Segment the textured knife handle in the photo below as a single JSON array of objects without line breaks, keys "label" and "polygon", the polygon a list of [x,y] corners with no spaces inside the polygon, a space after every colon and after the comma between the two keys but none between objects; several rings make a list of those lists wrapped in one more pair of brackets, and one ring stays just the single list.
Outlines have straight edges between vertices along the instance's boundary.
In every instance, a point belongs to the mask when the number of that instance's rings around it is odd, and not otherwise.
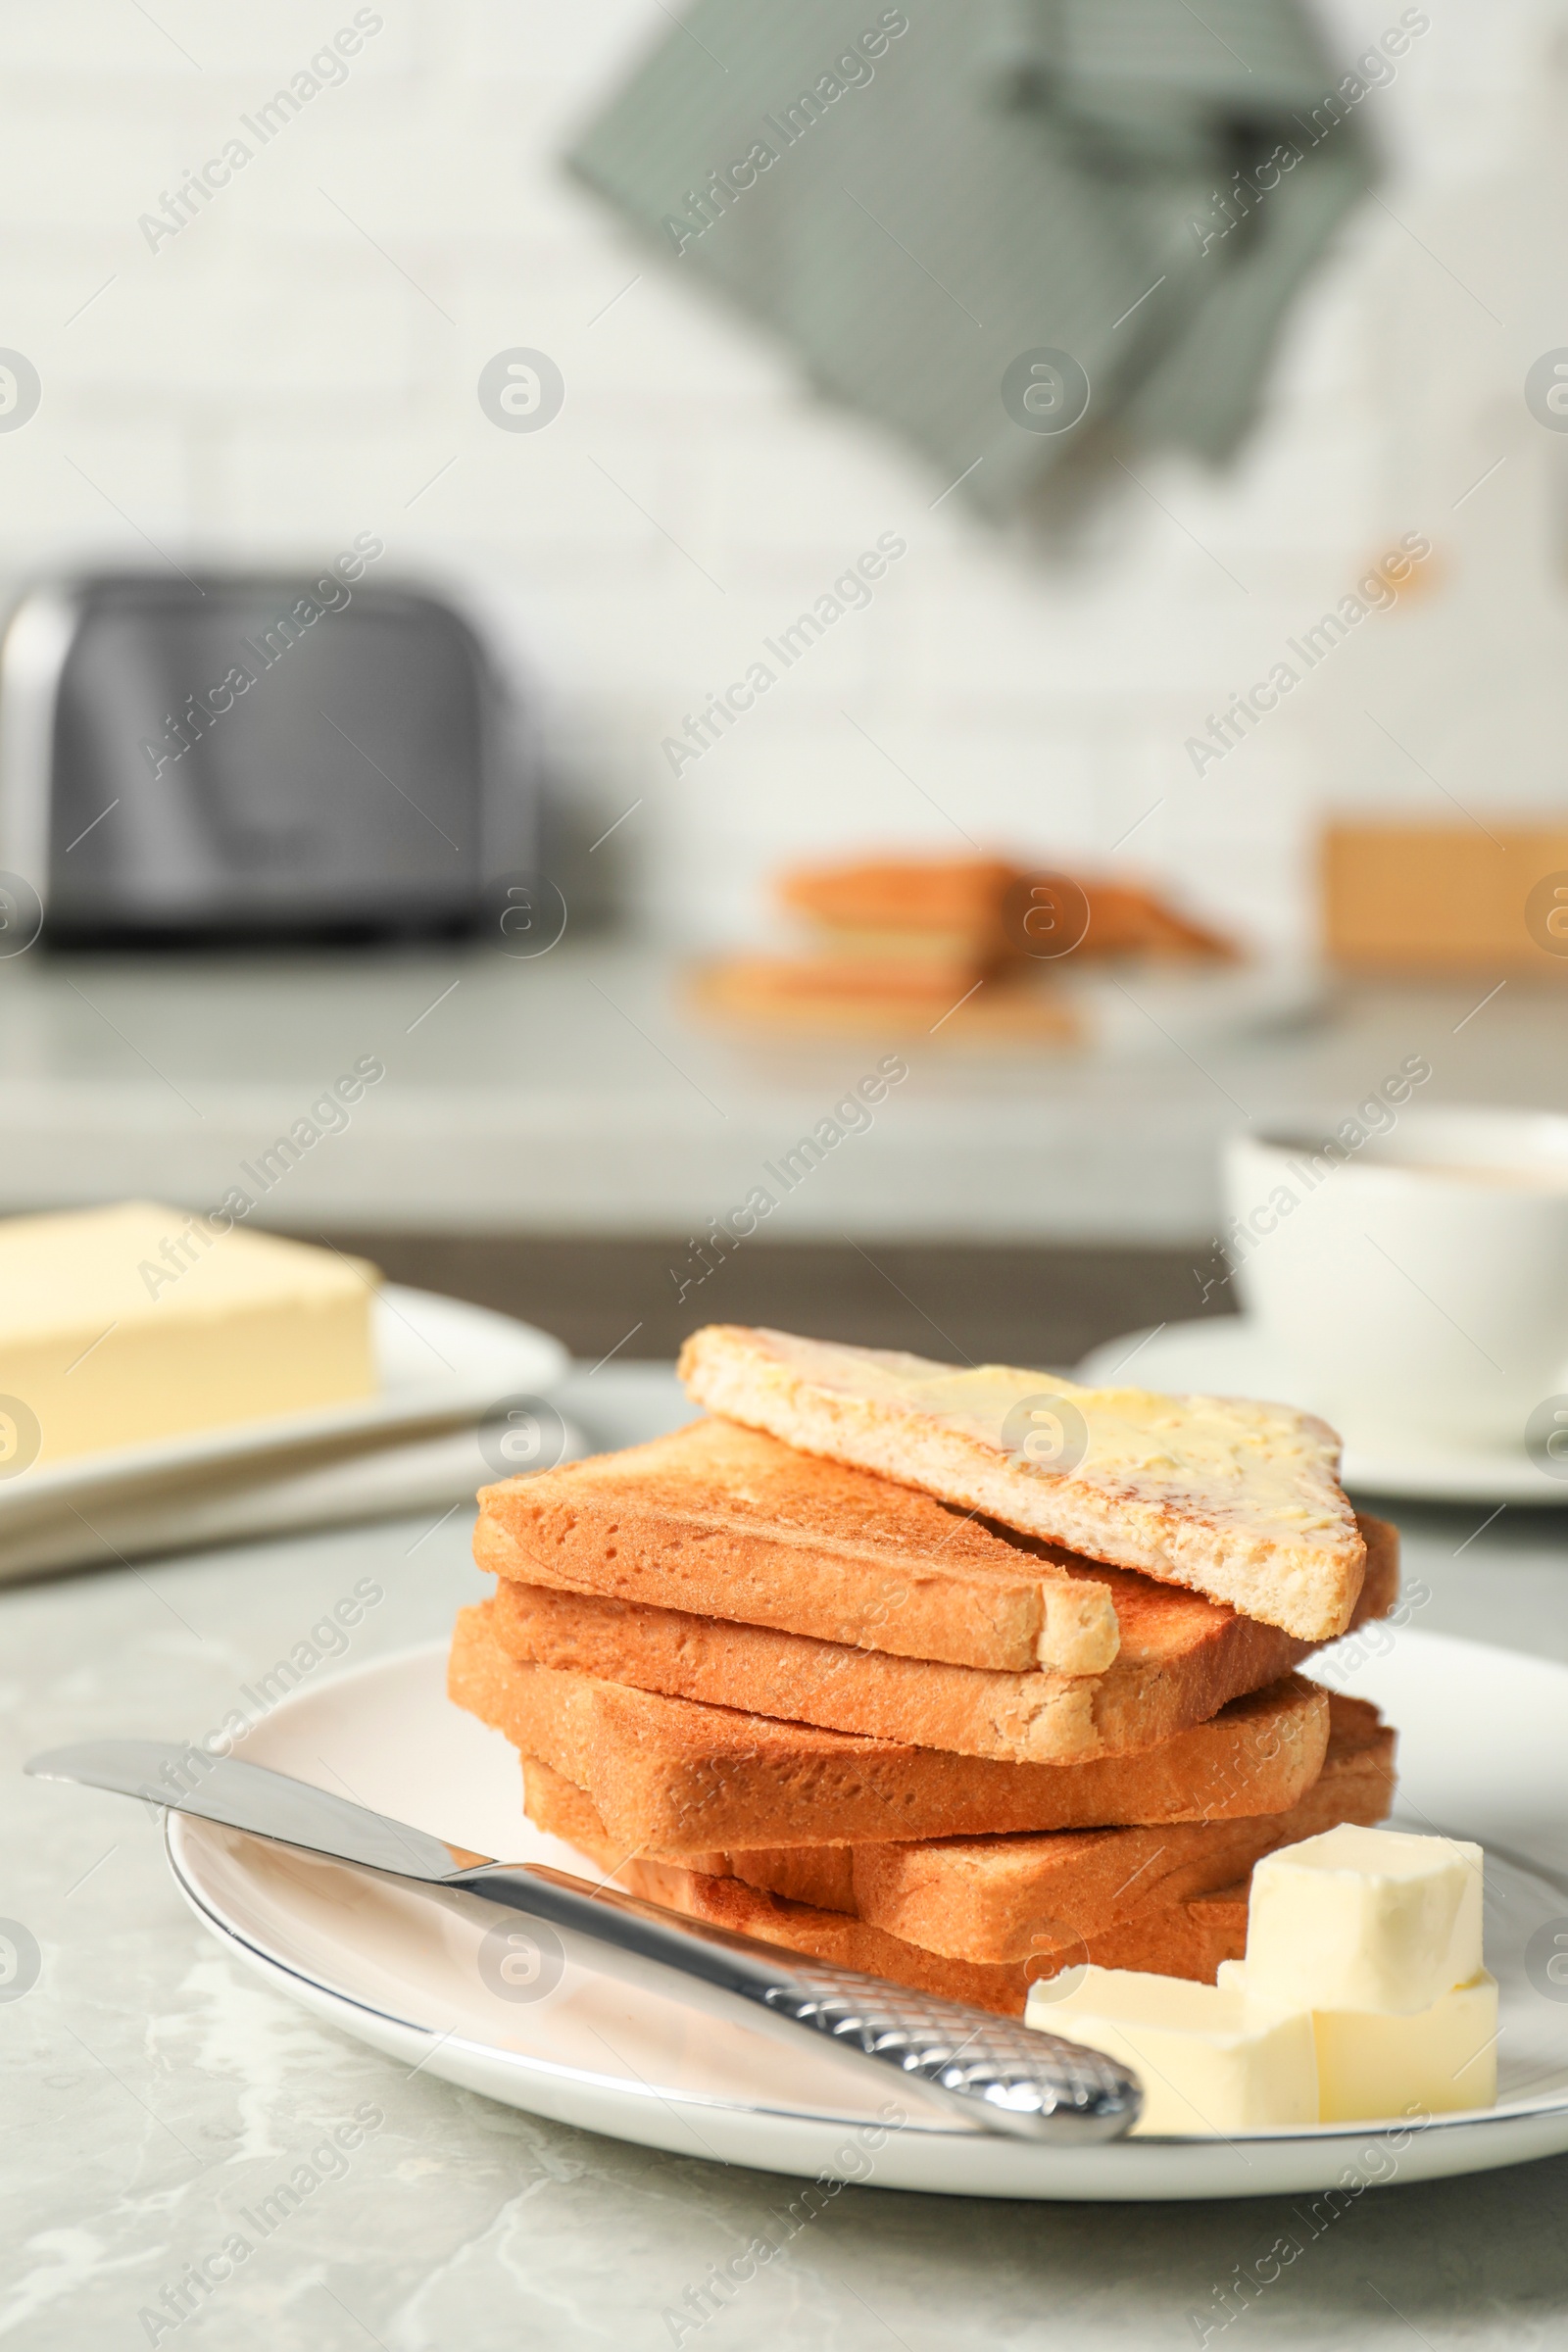
[{"label": "textured knife handle", "polygon": [[1036,2139],[1082,2141],[1117,2138],[1135,2123],[1143,2101],[1137,2079],[1110,2058],[1005,2017],[868,1979],[858,1973],[807,1964],[757,1995],[766,2006],[935,2089],[990,2132]]}]

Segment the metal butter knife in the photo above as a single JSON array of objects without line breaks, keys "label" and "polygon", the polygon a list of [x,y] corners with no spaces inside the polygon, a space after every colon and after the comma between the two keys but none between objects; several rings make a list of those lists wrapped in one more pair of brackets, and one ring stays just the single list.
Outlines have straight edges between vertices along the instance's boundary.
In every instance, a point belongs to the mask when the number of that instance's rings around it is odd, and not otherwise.
[{"label": "metal butter knife", "polygon": [[475,1895],[760,2006],[772,2017],[828,2035],[840,2047],[924,2085],[969,2121],[993,2132],[1036,2140],[1086,2143],[1124,2134],[1139,2116],[1143,2096],[1135,2076],[1103,2055],[986,2011],[903,1988],[862,1973],[805,1958],[547,1866],[501,1864],[269,1768],[167,1742],[107,1739],[48,1751],[25,1764],[27,1774],[113,1790],[350,1865],[447,1891]]}]

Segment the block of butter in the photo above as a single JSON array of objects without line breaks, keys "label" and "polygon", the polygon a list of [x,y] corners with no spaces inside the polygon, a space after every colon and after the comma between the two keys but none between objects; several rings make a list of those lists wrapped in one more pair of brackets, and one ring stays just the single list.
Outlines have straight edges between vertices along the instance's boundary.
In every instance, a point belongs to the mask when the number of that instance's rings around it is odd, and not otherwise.
[{"label": "block of butter", "polygon": [[1483,1853],[1475,1843],[1345,1824],[1264,1857],[1252,1870],[1247,1947],[1247,1983],[1250,1996],[1275,2008],[1416,2015],[1482,1971]]},{"label": "block of butter", "polygon": [[280,1237],[138,1201],[90,1210],[0,1220],[0,1474],[228,1424],[283,1415],[369,1395],[378,1387],[370,1322],[378,1272],[367,1263]]},{"label": "block of butter", "polygon": [[1142,1972],[1108,1970],[1090,1964],[1069,1990],[1056,1991],[1060,1979],[1032,1987],[1025,2022],[1091,2047],[1131,2066],[1144,2087],[1144,2105],[1135,2133],[1224,2135],[1241,2130],[1316,2123],[1319,2114],[1312,2021],[1304,2015],[1258,2009],[1241,1991]]},{"label": "block of butter", "polygon": [[[1318,2120],[1325,2124],[1396,2118],[1417,2110],[1432,2114],[1487,2108],[1496,2100],[1497,1981],[1483,1969],[1471,1981],[1445,1993],[1426,2010],[1403,2016],[1369,2010],[1315,2010],[1311,2014],[1318,2073]],[[1219,1987],[1247,1996],[1247,1963],[1230,1961],[1219,1966]]]}]

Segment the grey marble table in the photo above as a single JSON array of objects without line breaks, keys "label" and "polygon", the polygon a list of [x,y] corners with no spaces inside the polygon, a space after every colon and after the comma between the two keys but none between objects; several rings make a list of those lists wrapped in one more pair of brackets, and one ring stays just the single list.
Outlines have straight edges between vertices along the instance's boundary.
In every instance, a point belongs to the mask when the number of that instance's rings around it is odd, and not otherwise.
[{"label": "grey marble table", "polygon": [[[106,2352],[172,2339],[236,2352],[422,2352],[548,2347],[876,2348],[1165,2346],[1215,2345],[1306,2348],[1568,2345],[1567,2158],[1478,2178],[1366,2194],[1229,2328],[1214,2327],[1215,2289],[1288,2226],[1272,2201],[1153,2207],[1007,2205],[849,2188],[705,2326],[665,2316],[796,2192],[781,2179],[641,2149],[535,2120],[394,2064],[311,2019],[228,1961],[185,1910],[169,1879],[155,1823],[120,1800],[22,1780],[16,1767],[34,1750],[102,1731],[188,1736],[220,1721],[239,1690],[368,1573],[387,1596],[354,1633],[349,1662],[446,1634],[456,1605],[479,1592],[463,1513],[435,1527],[396,1523],[63,1579],[0,1593],[0,1684],[5,1699],[0,1912],[36,1937],[42,1970],[24,1997],[0,2000],[4,2090],[0,2199],[0,2342]],[[1409,1571],[1432,1590],[1421,1623],[1568,1661],[1568,1518],[1506,1512],[1478,1534],[1485,1512],[1403,1512]],[[342,2121],[368,2103],[384,2123],[176,2328],[139,2317]],[[569,1410],[605,1444],[653,1432],[681,1411],[666,1369],[613,1366],[572,1380]]]}]

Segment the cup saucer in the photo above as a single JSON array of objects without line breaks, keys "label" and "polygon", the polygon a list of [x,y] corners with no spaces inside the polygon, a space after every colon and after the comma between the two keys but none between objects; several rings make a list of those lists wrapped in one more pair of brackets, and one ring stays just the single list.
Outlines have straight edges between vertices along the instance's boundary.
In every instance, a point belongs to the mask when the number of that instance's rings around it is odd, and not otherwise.
[{"label": "cup saucer", "polygon": [[[1320,1409],[1250,1317],[1230,1314],[1130,1333],[1091,1350],[1074,1375],[1087,1385],[1133,1384],[1152,1390],[1258,1396]],[[1513,1503],[1568,1508],[1568,1476],[1559,1479],[1541,1470],[1523,1448],[1466,1446],[1449,1440],[1401,1436],[1346,1427],[1343,1481],[1351,1493],[1432,1501]]]}]

